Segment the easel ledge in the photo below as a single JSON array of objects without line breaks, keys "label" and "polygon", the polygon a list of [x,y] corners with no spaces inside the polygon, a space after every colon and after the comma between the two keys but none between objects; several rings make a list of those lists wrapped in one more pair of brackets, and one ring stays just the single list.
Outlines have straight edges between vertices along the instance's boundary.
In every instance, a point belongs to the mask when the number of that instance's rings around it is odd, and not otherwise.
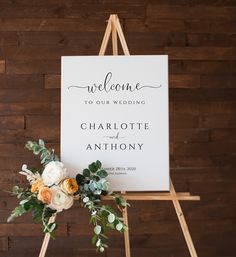
[{"label": "easel ledge", "polygon": [[[191,257],[197,257],[197,255],[190,233],[181,207],[179,201],[196,201],[200,200],[200,196],[193,196],[188,192],[176,193],[173,183],[170,178],[170,192],[144,193],[130,193],[122,192],[123,197],[127,200],[133,201],[134,200],[141,201],[153,200],[164,201],[168,200],[172,201],[185,239],[187,245],[190,253]],[[112,43],[113,55],[118,55],[118,41],[117,36],[118,34],[123,51],[125,55],[130,55],[129,51],[122,29],[117,15],[115,14],[110,15],[99,53],[100,56],[105,54],[111,33],[112,35]],[[124,234],[125,246],[125,257],[131,257],[130,244],[129,232],[127,229]],[[49,242],[51,236],[47,233],[44,238],[39,257],[45,257]],[[123,211],[123,217],[126,224],[128,227],[128,212],[126,207]],[[111,196],[107,196],[102,198],[105,200],[111,200],[114,198]],[[54,222],[56,218],[55,214],[54,216],[50,218],[49,223]]]},{"label": "easel ledge", "polygon": [[[132,201],[148,200],[152,201],[155,200],[164,201],[168,200],[173,201],[173,200],[184,201],[190,201],[188,200],[194,201],[198,201],[200,200],[200,196],[192,196],[190,193],[186,192],[182,192],[180,193],[176,193],[176,195],[172,195],[169,193],[123,193],[122,195],[124,199]],[[111,196],[106,196],[101,199],[105,200],[113,200],[113,197]]]}]

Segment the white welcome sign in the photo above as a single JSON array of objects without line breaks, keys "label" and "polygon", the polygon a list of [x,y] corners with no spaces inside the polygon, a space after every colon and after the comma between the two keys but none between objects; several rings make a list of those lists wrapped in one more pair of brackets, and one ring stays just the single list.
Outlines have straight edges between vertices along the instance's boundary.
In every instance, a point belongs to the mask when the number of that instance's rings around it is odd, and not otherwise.
[{"label": "white welcome sign", "polygon": [[169,158],[168,95],[168,58],[165,54],[157,56],[76,56],[62,57],[61,117],[61,158],[72,175],[85,168],[93,161],[100,160],[109,174],[108,179],[110,183],[110,188],[115,191],[142,191],[169,190]]}]

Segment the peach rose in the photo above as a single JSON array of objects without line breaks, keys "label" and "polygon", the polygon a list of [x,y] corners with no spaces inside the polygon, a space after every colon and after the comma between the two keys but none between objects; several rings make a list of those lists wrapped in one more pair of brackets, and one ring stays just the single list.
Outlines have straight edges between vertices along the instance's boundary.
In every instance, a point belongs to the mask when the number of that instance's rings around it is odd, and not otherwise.
[{"label": "peach rose", "polygon": [[39,200],[46,204],[50,204],[52,199],[52,192],[50,188],[43,186],[45,187],[41,187],[38,194],[38,200]]},{"label": "peach rose", "polygon": [[39,180],[35,182],[31,185],[31,192],[34,193],[39,191],[41,187],[42,188],[44,185],[44,184],[42,180]]},{"label": "peach rose", "polygon": [[69,194],[73,194],[78,191],[79,187],[77,183],[76,179],[72,178],[68,178],[64,180],[63,180],[61,184],[61,188],[65,193]]}]

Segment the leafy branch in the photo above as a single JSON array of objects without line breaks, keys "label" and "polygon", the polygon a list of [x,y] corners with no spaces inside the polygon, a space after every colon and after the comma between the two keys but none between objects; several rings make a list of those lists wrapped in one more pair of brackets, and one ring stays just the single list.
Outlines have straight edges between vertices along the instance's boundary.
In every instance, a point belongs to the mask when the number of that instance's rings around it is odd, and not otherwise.
[{"label": "leafy branch", "polygon": [[86,208],[87,208],[91,215],[90,223],[94,224],[94,233],[92,238],[92,242],[97,248],[101,252],[105,251],[103,250],[108,247],[105,241],[109,238],[104,234],[109,230],[116,230],[122,233],[128,228],[124,223],[123,218],[118,215],[115,210],[109,206],[100,204],[101,200],[101,196],[108,195],[108,194],[112,196],[119,211],[122,211],[122,209],[127,207],[128,205],[125,199],[120,195],[108,191],[108,183],[106,179],[108,173],[103,169],[100,161],[96,161],[89,165],[88,168],[83,170],[83,174],[77,174],[77,182],[80,186],[79,194],[81,195],[81,205]]},{"label": "leafy branch", "polygon": [[54,150],[55,149],[47,149],[43,140],[41,139],[39,139],[38,143],[35,141],[28,141],[25,146],[28,150],[32,151],[34,155],[39,155],[40,153],[41,164],[45,165],[52,161],[59,161],[59,159],[57,155],[55,155]]}]

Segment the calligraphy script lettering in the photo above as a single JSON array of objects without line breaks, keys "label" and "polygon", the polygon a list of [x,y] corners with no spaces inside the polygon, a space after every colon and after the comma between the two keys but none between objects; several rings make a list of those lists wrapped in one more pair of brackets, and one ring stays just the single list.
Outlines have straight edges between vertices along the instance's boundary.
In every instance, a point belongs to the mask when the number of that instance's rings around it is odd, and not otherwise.
[{"label": "calligraphy script lettering", "polygon": [[104,82],[99,84],[94,83],[93,85],[84,86],[80,86],[74,85],[68,87],[68,89],[74,88],[83,89],[87,89],[88,93],[94,93],[98,91],[103,92],[109,93],[111,91],[117,91],[115,92],[123,91],[127,91],[131,92],[138,91],[144,88],[151,88],[156,89],[161,87],[162,85],[157,86],[143,85],[139,84],[141,83],[137,83],[133,85],[132,86],[129,82],[125,83],[113,83],[111,82],[112,78],[112,72],[108,72],[105,77]]}]

